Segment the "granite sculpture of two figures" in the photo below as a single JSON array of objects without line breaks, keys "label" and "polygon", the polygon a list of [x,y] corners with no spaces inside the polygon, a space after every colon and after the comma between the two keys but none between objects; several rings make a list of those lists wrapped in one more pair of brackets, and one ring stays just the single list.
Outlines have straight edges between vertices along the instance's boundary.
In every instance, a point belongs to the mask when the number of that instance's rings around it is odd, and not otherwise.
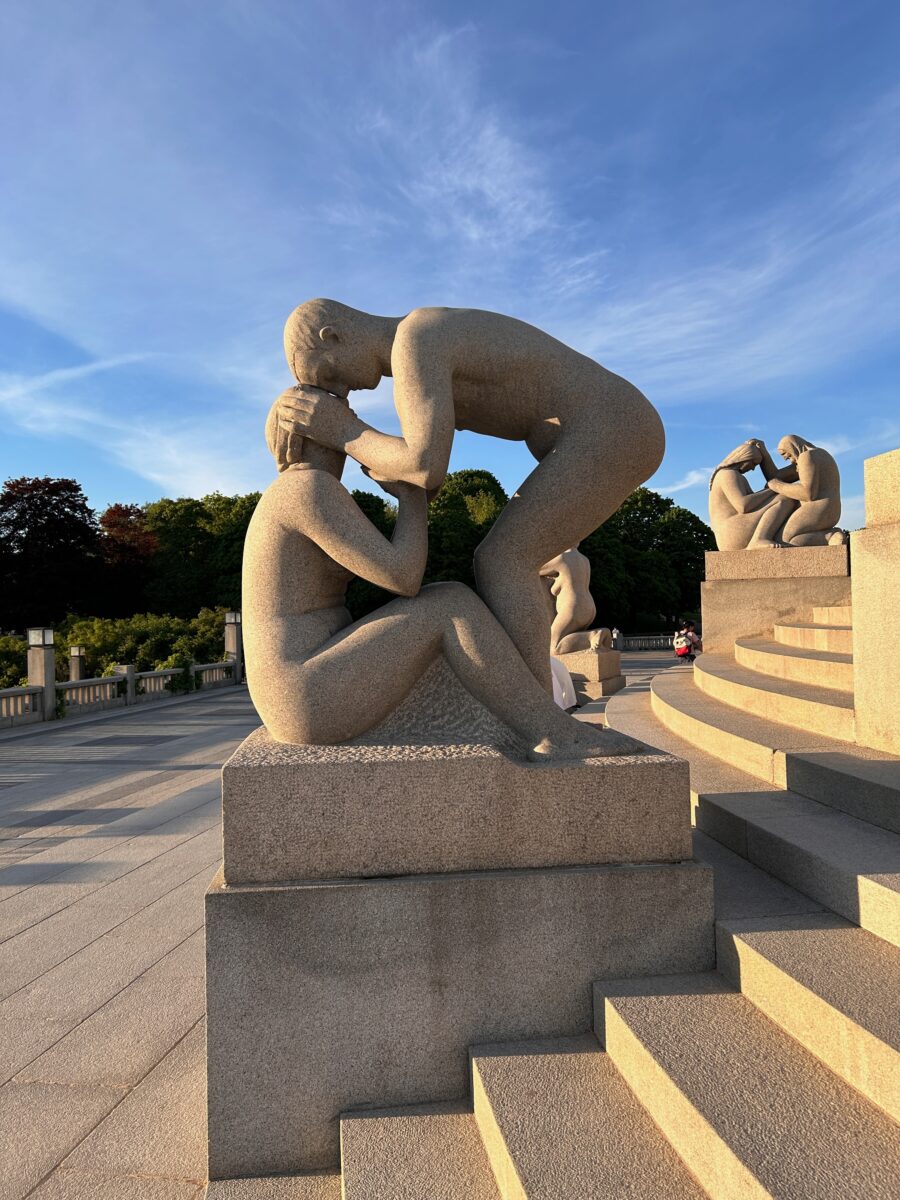
[{"label": "granite sculpture of two figures", "polygon": [[[265,726],[249,736],[223,768],[223,865],[206,895],[209,1174],[212,1180],[334,1168],[339,1163],[341,1115],[371,1106],[463,1100],[468,1092],[468,1046],[527,1038],[583,1035],[592,1028],[592,985],[596,980],[710,969],[714,950],[711,871],[692,861],[688,765],[620,734],[574,720],[553,703],[550,688],[550,613],[544,568],[601,524],[658,466],[665,442],[659,417],[637,388],[537,329],[507,317],[475,310],[420,309],[403,318],[376,317],[324,300],[301,305],[286,323],[286,351],[297,384],[274,402],[265,432],[279,472],[256,506],[245,545],[243,601],[246,666],[251,695]],[[442,485],[456,428],[525,442],[539,463],[497,520],[475,557],[477,592],[453,582],[420,587],[426,559],[428,494]],[[348,454],[398,502],[394,534],[388,540],[369,522],[339,479]],[[390,437],[364,424],[347,405],[349,391],[372,388],[391,375],[402,434]],[[392,591],[398,597],[356,622],[345,608],[345,589],[354,574]],[[576,602],[562,624],[581,626],[589,614]]]},{"label": "granite sculpture of two figures", "polygon": [[[299,744],[339,744],[355,738],[393,713],[438,655],[444,658],[467,691],[524,740],[531,760],[617,753],[617,736],[579,725],[552,705],[548,654],[549,630],[543,566],[597,528],[659,466],[664,448],[664,430],[655,409],[632,384],[530,325],[496,313],[465,309],[425,308],[398,319],[371,315],[325,299],[300,304],[285,325],[285,352],[297,384],[275,400],[265,434],[280,473],[260,500],[247,535],[243,583],[244,636],[249,688],[263,722],[277,741]],[[538,462],[475,553],[476,594],[458,583],[421,586],[427,551],[426,498],[442,485],[456,428],[524,442]],[[369,522],[339,480],[348,454],[397,502],[397,522],[390,541]],[[346,403],[350,391],[372,388],[391,375],[402,435],[389,437],[364,423]],[[400,597],[356,622],[345,608],[345,587],[357,575]]]}]

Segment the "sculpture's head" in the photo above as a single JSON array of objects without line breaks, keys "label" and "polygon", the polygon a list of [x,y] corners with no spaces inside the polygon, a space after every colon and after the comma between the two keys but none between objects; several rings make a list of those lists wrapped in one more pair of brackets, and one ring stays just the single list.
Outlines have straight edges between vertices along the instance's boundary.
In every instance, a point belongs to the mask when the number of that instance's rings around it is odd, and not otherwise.
[{"label": "sculpture's head", "polygon": [[779,441],[777,451],[785,460],[796,463],[801,453],[815,448],[812,443],[803,438],[793,434],[788,434]]},{"label": "sculpture's head", "polygon": [[741,444],[734,450],[716,467],[711,476],[709,485],[711,490],[716,475],[719,471],[727,469],[735,470],[743,474],[760,465],[762,461],[762,452],[760,446],[752,439]]},{"label": "sculpture's head", "polygon": [[284,329],[284,349],[289,366],[298,383],[319,387],[345,398],[350,390],[369,390],[375,388],[383,376],[376,340],[372,335],[373,317],[333,300],[315,299],[301,304],[289,316]]},{"label": "sculpture's head", "polygon": [[324,470],[340,479],[346,459],[345,453],[324,446],[307,437],[281,427],[279,415],[279,401],[272,405],[267,418],[265,433],[267,445],[275,460],[279,473],[286,471],[289,467],[300,466]]}]

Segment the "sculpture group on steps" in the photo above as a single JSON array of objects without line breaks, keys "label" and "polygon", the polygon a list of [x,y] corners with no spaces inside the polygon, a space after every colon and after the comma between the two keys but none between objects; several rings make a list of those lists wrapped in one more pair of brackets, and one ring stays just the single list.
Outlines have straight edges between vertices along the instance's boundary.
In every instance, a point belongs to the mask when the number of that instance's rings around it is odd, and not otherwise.
[{"label": "sculpture group on steps", "polygon": [[[535,760],[630,752],[630,742],[573,721],[552,702],[548,653],[549,623],[542,565],[567,552],[611,514],[660,464],[664,447],[663,427],[654,408],[633,385],[532,326],[492,312],[443,308],[419,309],[402,318],[376,317],[331,301],[315,300],[296,308],[285,326],[285,352],[298,385],[278,397],[267,419],[266,437],[280,474],[263,494],[247,533],[243,577],[244,633],[248,683],[255,705],[275,740],[292,743],[339,744],[374,728],[400,705],[434,661],[442,655],[466,689],[524,740]],[[427,499],[444,481],[456,427],[525,443],[539,463],[495,523],[474,557],[478,595],[459,583],[421,586],[427,551]],[[398,503],[397,523],[390,541],[370,523],[339,480],[348,454]],[[388,436],[363,423],[346,403],[350,390],[372,388],[391,375],[402,435]],[[356,575],[401,596],[355,622],[345,606],[347,584]],[[563,637],[593,641],[602,636],[567,630]]]},{"label": "sculpture group on steps", "polygon": [[[841,544],[846,541],[846,533],[836,527],[841,514],[840,477],[836,462],[829,452],[794,434],[788,434],[778,444],[778,452],[788,465],[778,470],[763,440],[749,439],[733,450],[715,469],[710,480],[710,521],[719,551]],[[767,485],[754,492],[744,476],[757,466],[762,470]]]}]

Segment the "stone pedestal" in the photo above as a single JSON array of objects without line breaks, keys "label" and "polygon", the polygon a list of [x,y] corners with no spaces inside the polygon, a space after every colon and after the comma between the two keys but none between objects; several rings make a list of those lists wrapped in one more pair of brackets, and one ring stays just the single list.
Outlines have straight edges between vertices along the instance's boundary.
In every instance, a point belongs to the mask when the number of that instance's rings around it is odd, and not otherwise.
[{"label": "stone pedestal", "polygon": [[577,652],[557,655],[558,659],[567,667],[573,679],[579,700],[583,703],[613,694],[625,686],[626,680],[621,671],[621,652],[617,650],[586,650]]},{"label": "stone pedestal", "polygon": [[[258,730],[238,750],[223,771],[224,863],[206,898],[207,965],[209,1170],[212,1179],[306,1171],[339,1165],[339,1114],[348,1109],[466,1098],[468,1091],[468,1047],[474,1043],[579,1034],[591,1029],[591,984],[595,979],[707,970],[714,962],[711,870],[691,861],[687,764],[634,742],[634,755],[550,765],[528,763],[486,714],[471,719],[471,698],[449,696],[453,733],[442,740],[395,728],[340,747],[284,746]],[[419,695],[411,709],[428,715],[428,704]]]},{"label": "stone pedestal", "polygon": [[857,740],[862,744],[900,755],[900,688],[897,681],[900,662],[900,470],[900,449],[865,461],[864,466],[866,527],[850,536],[853,561],[852,598],[854,685]]},{"label": "stone pedestal", "polygon": [[731,652],[738,637],[771,637],[773,626],[781,622],[802,622],[811,620],[813,606],[841,606],[850,604],[849,552],[846,545],[819,547],[786,547],[772,550],[712,551],[705,554],[706,580],[701,586],[702,633],[705,650]]}]

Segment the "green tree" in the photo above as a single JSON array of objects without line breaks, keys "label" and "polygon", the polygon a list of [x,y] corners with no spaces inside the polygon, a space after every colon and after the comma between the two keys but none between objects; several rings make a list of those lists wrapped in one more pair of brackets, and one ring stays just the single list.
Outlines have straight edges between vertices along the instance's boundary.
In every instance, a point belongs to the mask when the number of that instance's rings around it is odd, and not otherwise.
[{"label": "green tree", "polygon": [[146,512],[138,505],[117,503],[110,506],[100,515],[101,549],[105,565],[106,584],[102,598],[96,609],[101,615],[124,616],[144,609],[147,605],[146,592],[151,562],[159,546],[158,538],[147,526]]},{"label": "green tree", "polygon": [[24,638],[8,635],[0,637],[0,689],[20,686],[27,681],[27,645]]},{"label": "green tree", "polygon": [[226,496],[216,492],[203,498],[205,527],[211,538],[208,562],[210,589],[203,595],[204,603],[224,606],[230,610],[241,606],[241,584],[243,548],[248,526],[260,498],[259,491],[244,495]]},{"label": "green tree", "polygon": [[198,612],[204,604],[213,584],[210,578],[212,538],[207,525],[205,503],[201,500],[188,498],[158,500],[145,506],[147,528],[157,538],[158,548],[151,561],[147,592],[148,604],[152,611],[186,617]]},{"label": "green tree", "polygon": [[73,478],[20,478],[7,480],[0,495],[0,555],[4,576],[0,596],[0,629],[22,629],[27,625],[51,624],[69,610],[86,611],[92,607],[100,586],[100,533],[95,515],[88,505],[80,485]]}]

